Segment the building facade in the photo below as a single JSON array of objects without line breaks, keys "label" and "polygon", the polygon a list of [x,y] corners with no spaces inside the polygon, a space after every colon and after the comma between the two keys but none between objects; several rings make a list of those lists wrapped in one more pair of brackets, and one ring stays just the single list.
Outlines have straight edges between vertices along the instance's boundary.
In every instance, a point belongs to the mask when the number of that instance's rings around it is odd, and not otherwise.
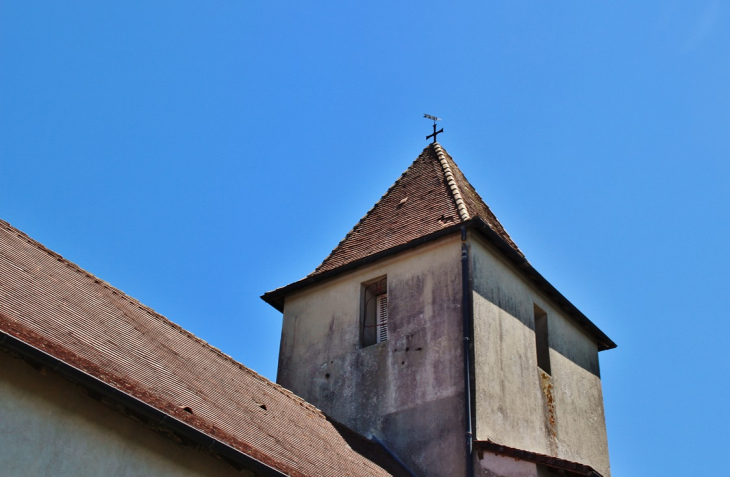
[{"label": "building facade", "polygon": [[610,476],[598,353],[616,345],[533,268],[442,146],[435,142],[427,148],[312,274],[302,280],[265,294],[263,298],[284,314],[277,384],[270,382],[197,337],[0,220],[0,467],[3,475],[187,475],[309,476],[488,477]]},{"label": "building facade", "polygon": [[410,473],[380,444],[362,436],[289,391],[269,381],[126,294],[50,250],[7,223],[0,221],[0,474],[4,477],[53,476],[243,476],[410,477]]},{"label": "building facade", "polygon": [[561,475],[610,475],[598,356],[598,352],[616,345],[551,285],[531,265],[444,149],[437,142],[429,146],[313,273],[303,280],[265,294],[262,298],[283,312],[283,326],[277,382],[363,435],[373,435],[391,449],[416,475],[431,476],[471,475],[513,477]]}]

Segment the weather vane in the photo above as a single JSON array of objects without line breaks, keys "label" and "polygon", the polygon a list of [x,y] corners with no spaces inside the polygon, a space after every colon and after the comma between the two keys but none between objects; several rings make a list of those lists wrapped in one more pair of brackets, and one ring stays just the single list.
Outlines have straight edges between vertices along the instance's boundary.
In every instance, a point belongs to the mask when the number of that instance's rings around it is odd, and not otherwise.
[{"label": "weather vane", "polygon": [[438,134],[443,132],[443,128],[437,131],[436,128],[436,121],[440,121],[442,119],[428,114],[424,114],[424,118],[430,119],[434,121],[433,124],[433,134],[427,136],[426,139],[432,138],[433,136],[433,143],[437,143],[437,136]]}]

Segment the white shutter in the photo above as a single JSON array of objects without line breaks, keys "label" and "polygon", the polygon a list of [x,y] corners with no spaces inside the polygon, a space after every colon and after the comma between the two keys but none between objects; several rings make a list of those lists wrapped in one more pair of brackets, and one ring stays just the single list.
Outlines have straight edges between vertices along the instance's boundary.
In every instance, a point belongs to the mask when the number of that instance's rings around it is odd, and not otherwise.
[{"label": "white shutter", "polygon": [[387,294],[381,294],[376,297],[376,321],[377,325],[376,332],[377,343],[387,341],[387,336],[388,332],[387,327],[388,317]]}]

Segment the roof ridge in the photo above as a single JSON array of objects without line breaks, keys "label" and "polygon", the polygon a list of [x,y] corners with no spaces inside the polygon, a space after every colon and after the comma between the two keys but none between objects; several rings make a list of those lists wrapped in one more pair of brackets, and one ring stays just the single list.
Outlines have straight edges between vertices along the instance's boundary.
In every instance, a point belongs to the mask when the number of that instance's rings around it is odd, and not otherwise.
[{"label": "roof ridge", "polygon": [[445,176],[449,189],[456,204],[456,206],[462,220],[466,221],[471,218],[461,194],[460,190],[446,158],[442,146],[438,143],[434,141],[433,145]]},{"label": "roof ridge", "polygon": [[488,225],[494,231],[499,235],[520,255],[526,259],[523,253],[514,241],[491,209],[491,207],[486,203],[477,190],[470,182],[447,151],[443,150],[444,156],[447,162],[454,165],[454,178],[456,183],[460,185],[466,208],[472,218],[479,217],[483,219]]},{"label": "roof ridge", "polygon": [[158,321],[176,330],[199,344],[204,348],[221,358],[235,365],[242,371],[281,392],[301,405],[319,413],[325,415],[321,410],[289,390],[261,375],[252,369],[239,362],[216,347],[182,327],[148,306],[82,268],[78,265],[53,251],[4,220],[0,219],[0,226],[15,235],[73,269],[77,273],[84,275],[98,285],[109,290]]}]

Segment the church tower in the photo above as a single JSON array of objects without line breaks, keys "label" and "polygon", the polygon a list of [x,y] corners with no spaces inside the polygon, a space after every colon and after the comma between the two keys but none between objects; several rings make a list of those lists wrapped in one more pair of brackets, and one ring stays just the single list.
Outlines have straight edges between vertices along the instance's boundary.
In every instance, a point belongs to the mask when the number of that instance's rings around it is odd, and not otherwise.
[{"label": "church tower", "polygon": [[535,270],[440,144],[431,143],[320,265],[306,278],[265,294],[262,298],[284,314],[277,382],[318,407],[331,418],[380,443],[419,476],[547,477],[552,476],[610,476],[598,352],[616,347],[608,337]]}]

